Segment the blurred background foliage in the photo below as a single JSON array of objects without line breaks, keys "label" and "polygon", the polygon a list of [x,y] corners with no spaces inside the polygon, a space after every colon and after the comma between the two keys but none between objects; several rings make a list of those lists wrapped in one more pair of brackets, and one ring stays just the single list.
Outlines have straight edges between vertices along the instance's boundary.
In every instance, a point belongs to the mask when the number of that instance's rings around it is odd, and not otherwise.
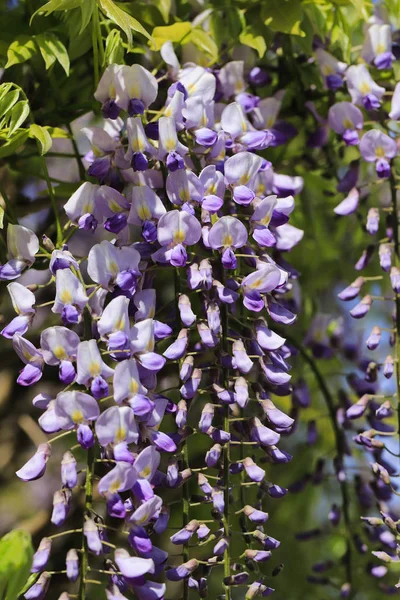
[{"label": "blurred background foliage", "polygon": [[[363,39],[363,25],[372,13],[372,3],[362,0],[168,0],[114,2],[110,0],[0,0],[0,228],[0,261],[5,261],[5,224],[16,220],[54,239],[55,227],[50,209],[49,185],[60,209],[82,179],[83,167],[76,154],[82,157],[88,148],[79,132],[82,125],[100,118],[98,105],[92,96],[101,70],[111,63],[141,63],[162,76],[166,69],[158,51],[166,40],[171,40],[182,64],[190,60],[215,69],[230,60],[245,60],[246,71],[256,64],[267,69],[272,81],[256,93],[265,98],[282,89],[287,90],[280,117],[297,128],[297,134],[288,144],[262,152],[278,172],[304,177],[304,184],[292,222],[306,231],[302,242],[291,253],[290,260],[301,278],[293,293],[301,307],[299,319],[291,330],[292,342],[312,356],[304,341],[311,328],[315,340],[328,340],[332,358],[315,363],[336,405],[342,389],[353,399],[348,381],[352,374],[362,377],[353,356],[366,355],[365,339],[376,319],[390,322],[390,313],[381,315],[381,306],[359,330],[351,324],[336,299],[336,293],[354,278],[353,267],[365,246],[365,234],[358,215],[345,219],[334,216],[333,209],[344,197],[336,190],[337,179],[356,157],[352,148],[344,149],[329,131],[326,145],[314,148],[310,138],[319,126],[306,103],[313,102],[324,119],[331,99],[312,56],[313,41],[327,42],[335,57],[351,63]],[[310,390],[311,406],[301,411],[298,429],[281,445],[295,457],[289,465],[266,466],[269,480],[291,489],[283,500],[270,501],[267,532],[283,542],[261,571],[269,576],[277,600],[338,599],[339,590],[333,586],[317,586],[308,580],[313,564],[325,559],[336,560],[338,586],[345,580],[340,559],[346,549],[346,531],[342,523],[337,529],[327,525],[327,515],[333,503],[342,504],[341,491],[332,466],[336,443],[333,423],[313,364],[299,352],[293,363],[293,381],[305,380]],[[18,528],[30,533],[35,544],[48,533],[53,491],[58,488],[58,461],[64,450],[61,439],[44,478],[26,485],[17,479],[14,472],[31,454],[34,446],[46,439],[36,423],[38,415],[30,402],[35,393],[58,391],[58,383],[48,372],[34,388],[22,389],[14,383],[20,366],[8,340],[0,339],[0,534]],[[359,534],[368,545],[359,517],[367,511],[359,506],[354,490],[369,467],[365,455],[354,450],[346,465],[352,534]],[[351,564],[356,600],[376,600],[382,596],[377,581],[365,576],[371,555],[359,553],[352,542]],[[14,568],[20,573],[13,582],[26,578],[26,566],[31,556],[26,536],[17,532],[15,541],[5,537],[0,544],[0,597],[12,600],[18,596],[14,589],[4,596],[5,578],[12,568],[3,558],[12,555],[11,542],[28,558]],[[190,466],[199,466],[205,450],[195,436],[189,442]],[[181,524],[180,490],[171,491],[171,526]],[[50,568],[62,568],[66,539],[56,540]],[[39,259],[23,281],[39,283],[48,280]],[[0,296],[3,321],[7,321],[13,312],[1,283]],[[307,542],[295,538],[298,532],[320,528],[322,534]],[[317,424],[317,440],[312,446],[307,443],[307,424],[314,419]],[[395,22],[400,16],[400,0],[388,0],[387,7]],[[31,338],[34,342],[44,324],[40,311]],[[79,503],[75,502],[75,513],[68,519],[71,529],[79,518]],[[179,584],[170,586],[167,598],[179,598]],[[232,553],[239,555],[244,547],[240,534]],[[166,536],[157,544],[175,554]],[[160,387],[167,389],[175,382],[168,374]],[[322,478],[315,476],[322,459],[326,461]],[[171,293],[166,280],[163,293],[166,304]],[[325,315],[320,328],[315,327],[315,316]],[[282,405],[290,410],[290,398],[282,398]],[[245,501],[251,505],[252,493],[248,487]],[[234,590],[234,600],[241,599],[241,588]],[[380,202],[386,190],[378,188]],[[166,429],[174,427],[166,418]],[[211,582],[209,597],[214,598]],[[354,354],[345,351],[352,345]]]}]

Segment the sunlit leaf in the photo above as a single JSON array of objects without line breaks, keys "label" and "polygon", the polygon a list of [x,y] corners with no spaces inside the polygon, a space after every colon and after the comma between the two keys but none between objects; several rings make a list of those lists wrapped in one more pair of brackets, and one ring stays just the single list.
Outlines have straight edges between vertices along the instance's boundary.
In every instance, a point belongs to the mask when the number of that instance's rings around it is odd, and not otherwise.
[{"label": "sunlit leaf", "polygon": [[27,101],[23,100],[16,103],[12,109],[11,114],[9,125],[9,130],[7,136],[8,138],[12,136],[15,131],[22,125],[27,118],[30,112],[29,105]]},{"label": "sunlit leaf", "polygon": [[7,114],[16,103],[18,101],[19,97],[19,91],[17,90],[13,90],[9,92],[0,100],[0,118]]},{"label": "sunlit leaf", "polygon": [[194,28],[191,33],[190,40],[196,47],[210,55],[210,56],[216,60],[218,57],[218,48],[215,42],[210,35],[206,33],[203,29],[199,28]]},{"label": "sunlit leaf", "polygon": [[267,49],[267,46],[264,37],[260,35],[255,35],[251,30],[251,26],[244,31],[240,35],[239,39],[240,43],[252,48],[258,52],[259,58],[263,57]]},{"label": "sunlit leaf", "polygon": [[13,65],[18,64],[25,62],[34,56],[37,52],[37,48],[35,44],[34,39],[30,36],[22,35],[15,39],[8,48],[7,55],[8,60],[4,68],[8,68]]},{"label": "sunlit leaf", "polygon": [[106,41],[104,55],[104,65],[113,64],[123,64],[124,49],[122,43],[120,31],[114,28],[108,35]]},{"label": "sunlit leaf", "polygon": [[49,69],[54,63],[57,60],[64,70],[67,76],[69,75],[70,62],[67,50],[63,44],[55,34],[51,33],[45,33],[37,35],[36,40],[39,46],[41,54],[46,64],[46,69]]},{"label": "sunlit leaf", "polygon": [[41,14],[48,16],[56,11],[62,11],[74,9],[79,7],[82,3],[88,0],[51,0],[45,4],[35,11],[31,17],[31,21],[36,15]]},{"label": "sunlit leaf", "polygon": [[14,530],[4,536],[0,541],[0,598],[7,600],[17,600],[20,591],[28,578],[32,561],[33,551],[30,534],[22,530]]},{"label": "sunlit leaf", "polygon": [[39,144],[40,148],[41,155],[47,154],[52,145],[52,139],[47,129],[36,124],[30,125],[29,135],[37,140]]},{"label": "sunlit leaf", "polygon": [[187,22],[182,22],[167,26],[157,27],[153,29],[152,35],[153,41],[151,46],[153,50],[159,50],[166,41],[181,43],[185,40],[185,41],[189,41],[189,35],[192,31],[192,27],[191,23]]},{"label": "sunlit leaf", "polygon": [[141,24],[137,20],[120,8],[111,0],[98,0],[99,6],[106,16],[123,30],[127,37],[129,46],[132,46],[132,31],[140,33],[149,39],[151,39],[151,37]]}]

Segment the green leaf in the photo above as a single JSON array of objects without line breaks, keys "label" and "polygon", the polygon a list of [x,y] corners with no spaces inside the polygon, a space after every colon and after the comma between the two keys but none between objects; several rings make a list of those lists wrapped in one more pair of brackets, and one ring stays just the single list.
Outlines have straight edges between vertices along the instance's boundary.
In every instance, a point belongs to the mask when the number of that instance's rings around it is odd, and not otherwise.
[{"label": "green leaf", "polygon": [[19,92],[18,90],[14,90],[9,92],[0,100],[0,118],[4,116],[15,104],[18,101],[19,97]]},{"label": "green leaf", "polygon": [[243,28],[241,14],[238,8],[228,7],[224,10],[214,10],[211,15],[210,20],[210,32],[218,47],[219,48],[226,43],[230,46],[239,36]]},{"label": "green leaf", "polygon": [[7,56],[8,60],[4,68],[8,68],[13,65],[18,64],[25,62],[31,58],[37,53],[37,49],[34,40],[31,36],[21,35],[16,38],[9,47],[7,52]]},{"label": "green leaf", "polygon": [[91,20],[94,8],[95,8],[95,0],[85,0],[81,5],[80,7],[81,11],[81,15],[82,21],[79,33],[80,34],[84,31],[89,24]]},{"label": "green leaf", "polygon": [[36,15],[40,14],[44,14],[47,16],[56,11],[62,11],[74,9],[79,7],[82,3],[88,0],[51,0],[45,4],[35,11],[31,17],[31,21]]},{"label": "green leaf", "polygon": [[29,576],[31,564],[32,564],[33,551],[30,534],[22,530],[14,530],[4,536],[0,541],[0,597],[5,600],[17,600],[19,593]]},{"label": "green leaf", "polygon": [[137,20],[120,8],[111,0],[98,0],[98,3],[103,13],[119,27],[123,30],[127,37],[129,46],[132,46],[132,30],[141,34],[151,40],[151,37],[141,24]]},{"label": "green leaf", "polygon": [[152,50],[158,51],[165,42],[169,41],[178,43],[182,43],[185,39],[186,43],[190,40],[189,35],[192,30],[192,26],[190,22],[179,22],[169,26],[154,27],[152,34],[153,40],[151,46]]},{"label": "green leaf", "polygon": [[46,129],[52,138],[56,138],[61,139],[59,138],[66,139],[70,139],[70,135],[64,130],[58,127],[54,127],[47,126],[43,127]]},{"label": "green leaf", "polygon": [[165,23],[168,23],[171,14],[171,10],[172,0],[153,0],[154,4],[158,9]]},{"label": "green leaf", "polygon": [[239,39],[240,43],[254,49],[258,52],[259,58],[263,57],[267,49],[267,46],[264,37],[260,35],[255,35],[252,31],[252,27],[247,28],[240,34]]},{"label": "green leaf", "polygon": [[40,51],[42,57],[45,63],[46,71],[55,63],[56,59],[55,55],[51,51],[49,47],[47,35],[45,34],[38,34],[35,38]]},{"label": "green leaf", "polygon": [[52,145],[52,139],[49,132],[45,128],[35,124],[30,126],[29,135],[37,140],[39,144],[40,148],[41,155],[47,154]]},{"label": "green leaf", "polygon": [[122,43],[120,31],[116,29],[112,29],[110,33],[108,34],[105,45],[104,60],[104,65],[115,64],[123,64],[124,53],[124,49]]},{"label": "green leaf", "polygon": [[64,70],[67,76],[69,75],[70,62],[67,50],[63,44],[55,34],[51,33],[45,33],[36,36],[36,41],[39,47],[42,56],[45,62],[46,69],[49,69],[54,63],[57,60]]},{"label": "green leaf", "polygon": [[10,138],[15,131],[22,125],[27,118],[30,112],[29,105],[27,101],[23,100],[16,103],[12,109],[11,114],[9,125],[9,130],[6,138]]},{"label": "green leaf", "polygon": [[297,35],[304,37],[305,35],[300,26],[302,19],[302,8],[300,0],[268,0],[262,7],[261,15],[266,25],[275,31]]},{"label": "green leaf", "polygon": [[191,33],[190,40],[196,47],[210,55],[213,59],[217,60],[219,54],[217,45],[207,32],[200,28],[194,28]]},{"label": "green leaf", "polygon": [[3,229],[4,227],[4,216],[5,212],[4,208],[0,205],[0,229]]}]

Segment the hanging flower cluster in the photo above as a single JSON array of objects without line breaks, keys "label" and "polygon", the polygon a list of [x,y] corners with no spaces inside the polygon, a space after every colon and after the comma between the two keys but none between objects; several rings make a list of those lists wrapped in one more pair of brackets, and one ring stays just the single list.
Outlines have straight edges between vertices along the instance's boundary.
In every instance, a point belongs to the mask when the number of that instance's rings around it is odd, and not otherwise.
[{"label": "hanging flower cluster", "polygon": [[[371,456],[372,473],[370,478],[361,475],[357,477],[356,494],[363,511],[379,508],[382,517],[368,516],[363,519],[368,526],[364,533],[376,549],[373,554],[385,564],[369,563],[367,570],[370,575],[379,579],[387,575],[389,564],[398,562],[398,521],[389,503],[397,487],[391,478],[398,470],[388,459],[389,453],[398,456],[397,445],[392,444],[398,433],[391,423],[384,422],[399,411],[398,389],[393,393],[388,382],[394,374],[398,381],[398,338],[400,329],[399,272],[400,265],[398,188],[396,122],[400,116],[399,83],[394,90],[386,88],[376,82],[380,77],[379,70],[391,69],[394,58],[392,52],[391,27],[376,13],[366,30],[361,56],[366,62],[349,66],[334,62],[331,54],[327,63],[340,65],[340,76],[342,80],[335,89],[339,90],[346,84],[350,99],[343,94],[329,109],[328,122],[331,129],[342,138],[343,144],[338,145],[341,153],[346,146],[359,146],[359,158],[351,163],[338,184],[338,191],[347,195],[334,210],[336,214],[342,216],[357,213],[362,216],[363,228],[370,237],[370,241],[354,267],[359,274],[353,282],[338,294],[341,301],[355,301],[349,313],[354,319],[370,318],[374,302],[389,301],[394,304],[393,328],[385,328],[373,324],[366,342],[367,350],[378,351],[386,344],[382,358],[362,360],[358,362],[364,373],[364,379],[354,377],[349,382],[358,400],[351,404],[347,395],[340,411],[339,425],[343,432],[363,417],[366,422],[352,439]],[[383,274],[364,275],[376,254]],[[368,547],[359,535],[355,535],[353,541],[355,548],[363,555]],[[380,581],[379,588],[386,594],[398,593],[397,587]],[[342,464],[342,477],[347,477]],[[388,331],[386,341],[384,331]]]},{"label": "hanging flower cluster", "polygon": [[[27,482],[43,476],[55,439],[75,433],[77,444],[62,457],[60,490],[55,493],[51,522],[59,528],[66,522],[76,487],[82,485],[81,470],[85,470],[85,510],[80,543],[66,555],[66,577],[79,585],[79,597],[84,599],[86,580],[101,560],[108,580],[107,599],[122,599],[129,588],[140,600],[164,599],[167,581],[183,581],[185,599],[189,588],[206,598],[208,571],[223,567],[222,583],[226,598],[230,598],[232,585],[244,585],[246,600],[274,592],[261,576],[250,576],[249,569],[257,574],[257,562],[266,561],[281,542],[266,533],[268,498],[281,498],[287,491],[267,478],[263,463],[287,463],[292,457],[280,447],[280,435],[290,433],[294,421],[270,397],[289,393],[290,349],[275,329],[295,322],[284,296],[292,289],[292,269],[282,257],[302,238],[302,231],[288,223],[302,179],[274,173],[271,163],[256,153],[288,139],[273,128],[283,95],[262,100],[246,91],[243,62],[230,62],[215,73],[195,65],[170,70],[171,85],[159,87],[157,79],[141,65],[106,67],[95,94],[105,118],[104,126],[84,128],[92,149],[86,157],[91,180],[84,181],[63,207],[69,220],[65,229],[68,238],[79,229],[88,249],[87,256],[74,256],[65,245],[55,248],[47,237],[40,257],[49,263],[48,290],[55,288],[49,321],[36,346],[28,339],[40,288],[14,281],[38,258],[39,241],[34,233],[21,225],[8,225],[9,262],[1,267],[0,279],[10,281],[7,287],[17,316],[2,329],[25,365],[18,378],[19,385],[29,386],[41,380],[45,367],[56,367],[63,390],[54,398],[42,393],[33,399],[43,431],[57,436],[44,443],[16,475]],[[154,544],[154,538],[168,529],[169,505],[164,499],[173,490],[183,507],[183,523],[169,541],[184,551],[179,561]],[[32,570],[38,577],[25,595],[28,600],[44,598],[52,574],[45,570],[52,547],[52,537],[43,539],[35,555]],[[107,539],[109,516],[123,521],[129,548],[116,546]],[[199,468],[189,464],[188,444],[204,438],[208,447]],[[234,561],[229,547],[235,534],[245,539],[243,555]],[[178,62],[168,42],[161,51],[168,64]],[[172,300],[166,305],[160,286],[173,287]],[[76,447],[86,450],[86,464],[81,465],[73,452]],[[93,495],[104,498],[104,508],[93,509]],[[173,381],[170,395],[161,389],[164,381]],[[206,547],[206,559],[190,546]],[[163,431],[174,418],[174,432]],[[113,547],[113,558],[100,558]],[[208,508],[209,518],[204,520],[204,507]]]}]

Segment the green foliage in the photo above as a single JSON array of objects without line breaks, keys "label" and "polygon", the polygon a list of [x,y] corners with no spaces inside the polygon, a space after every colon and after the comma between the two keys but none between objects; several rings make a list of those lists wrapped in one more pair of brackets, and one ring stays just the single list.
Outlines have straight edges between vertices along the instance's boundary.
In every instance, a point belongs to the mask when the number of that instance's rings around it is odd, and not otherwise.
[{"label": "green foliage", "polygon": [[29,575],[32,562],[33,552],[30,534],[22,530],[14,530],[4,536],[0,541],[0,596],[1,600],[16,600]]},{"label": "green foliage", "polygon": [[132,46],[133,40],[132,35],[132,31],[140,33],[150,40],[150,37],[148,33],[142,25],[134,18],[123,10],[115,3],[111,0],[98,0],[98,4],[103,13],[114,23],[123,30],[127,38],[129,46]]},{"label": "green foliage", "polygon": [[35,124],[30,125],[29,133],[30,137],[35,138],[39,145],[40,150],[40,154],[43,155],[47,153],[50,149],[52,145],[52,139],[47,129]]},{"label": "green foliage", "polygon": [[186,43],[189,41],[192,30],[192,26],[190,22],[180,22],[169,26],[155,27],[152,33],[152,40],[150,44],[152,49],[156,51],[160,49],[163,44],[167,41],[174,42],[178,44]]}]

